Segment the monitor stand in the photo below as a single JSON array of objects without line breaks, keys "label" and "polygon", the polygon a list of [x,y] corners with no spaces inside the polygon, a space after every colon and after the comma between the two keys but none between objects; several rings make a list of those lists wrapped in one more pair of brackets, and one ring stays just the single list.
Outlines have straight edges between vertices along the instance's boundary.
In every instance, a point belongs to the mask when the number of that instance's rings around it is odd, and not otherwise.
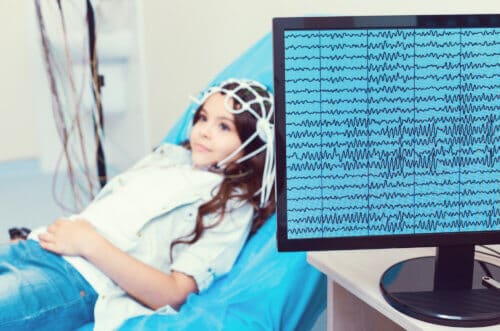
[{"label": "monitor stand", "polygon": [[395,308],[403,313],[425,321],[441,325],[467,327],[486,326],[500,324],[500,289],[492,288],[483,283],[482,277],[487,276],[500,282],[500,267],[483,261],[474,260],[474,245],[459,245],[457,246],[441,246],[437,248],[437,256],[424,257],[412,259],[400,262],[390,267],[382,276],[380,283],[381,289],[386,300]]}]

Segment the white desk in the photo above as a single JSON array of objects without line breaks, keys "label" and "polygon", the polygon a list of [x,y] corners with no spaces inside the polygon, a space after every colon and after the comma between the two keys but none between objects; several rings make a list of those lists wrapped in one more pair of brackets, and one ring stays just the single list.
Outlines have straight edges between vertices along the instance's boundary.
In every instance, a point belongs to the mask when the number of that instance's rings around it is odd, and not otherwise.
[{"label": "white desk", "polygon": [[[420,248],[400,249],[366,250],[315,252],[308,252],[307,257],[308,262],[328,277],[327,298],[327,331],[378,331],[409,330],[428,331],[433,330],[454,331],[463,330],[500,331],[500,325],[480,328],[462,328],[441,326],[421,321],[401,313],[390,306],[383,297],[379,288],[379,281],[381,276],[386,269],[397,262],[414,257],[435,255],[435,248]],[[475,258],[497,264],[499,260],[477,253]],[[499,250],[500,244],[494,247]]]}]

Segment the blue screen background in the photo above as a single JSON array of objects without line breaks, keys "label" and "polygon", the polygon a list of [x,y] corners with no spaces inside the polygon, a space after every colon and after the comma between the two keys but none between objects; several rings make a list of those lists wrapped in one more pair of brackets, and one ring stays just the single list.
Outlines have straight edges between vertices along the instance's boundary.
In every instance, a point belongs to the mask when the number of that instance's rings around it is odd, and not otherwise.
[{"label": "blue screen background", "polygon": [[285,31],[285,86],[288,238],[292,239],[500,230],[500,29],[488,28],[465,29],[301,30]]}]

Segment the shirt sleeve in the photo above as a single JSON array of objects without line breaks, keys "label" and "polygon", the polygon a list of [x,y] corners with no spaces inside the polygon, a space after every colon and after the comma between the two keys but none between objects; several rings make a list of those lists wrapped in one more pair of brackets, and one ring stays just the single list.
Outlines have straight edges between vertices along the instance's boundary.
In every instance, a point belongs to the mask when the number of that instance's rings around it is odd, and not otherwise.
[{"label": "shirt sleeve", "polygon": [[[205,230],[201,238],[193,244],[187,246],[174,260],[171,266],[171,270],[180,272],[192,276],[196,282],[200,293],[207,289],[215,279],[229,272],[231,269],[249,234],[251,226],[253,214],[253,209],[250,204],[246,203],[242,205],[226,212],[224,218],[218,225],[213,228]],[[208,215],[204,221],[213,221],[217,220],[218,215]]]}]

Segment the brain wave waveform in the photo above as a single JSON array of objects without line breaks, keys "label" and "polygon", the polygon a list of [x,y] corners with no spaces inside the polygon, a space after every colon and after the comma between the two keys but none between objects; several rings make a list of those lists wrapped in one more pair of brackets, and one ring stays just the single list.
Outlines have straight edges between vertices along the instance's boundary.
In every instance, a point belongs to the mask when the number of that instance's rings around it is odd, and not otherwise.
[{"label": "brain wave waveform", "polygon": [[285,36],[284,55],[286,176],[287,209],[290,214],[288,234],[299,237],[350,236],[358,233],[389,234],[500,230],[500,79],[500,28],[442,29],[423,29],[403,29],[290,31]]}]

